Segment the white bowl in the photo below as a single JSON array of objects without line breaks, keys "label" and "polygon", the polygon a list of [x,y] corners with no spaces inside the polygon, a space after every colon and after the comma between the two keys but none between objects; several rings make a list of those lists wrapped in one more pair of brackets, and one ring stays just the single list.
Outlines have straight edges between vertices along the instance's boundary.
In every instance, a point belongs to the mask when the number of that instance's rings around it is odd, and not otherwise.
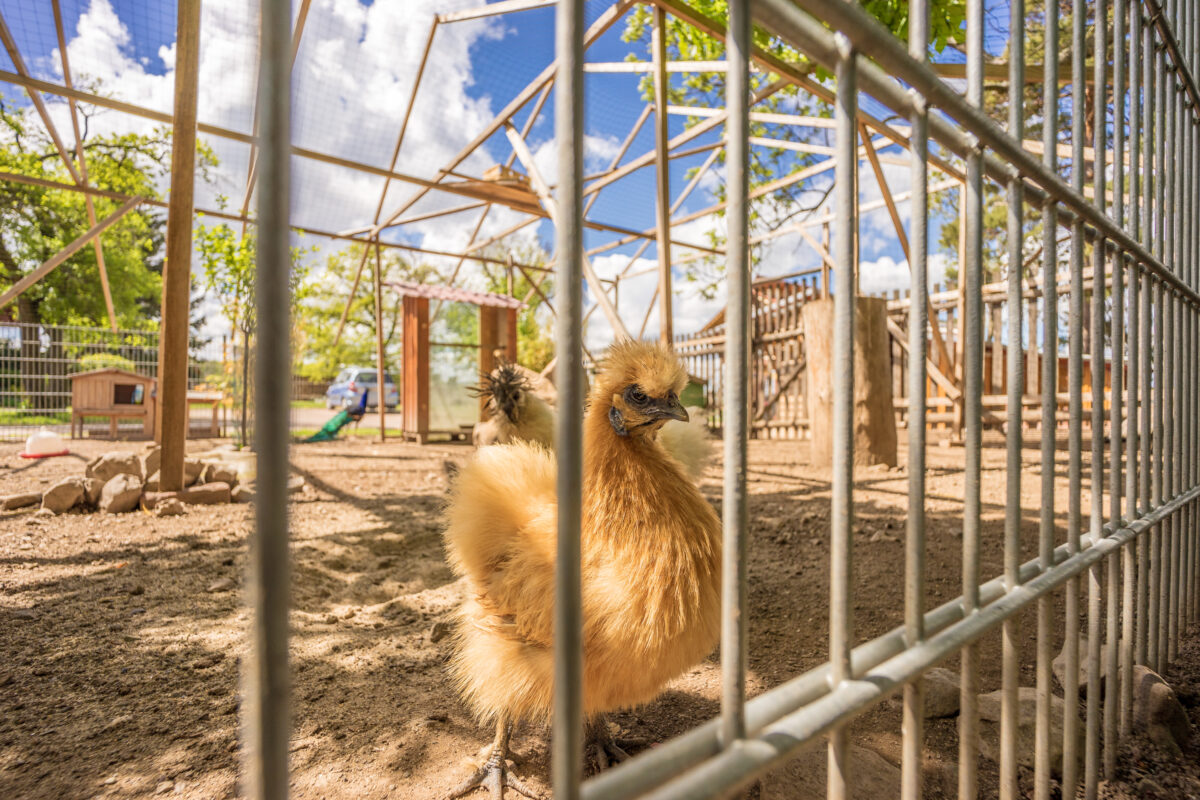
[{"label": "white bowl", "polygon": [[43,428],[27,438],[25,449],[25,456],[36,457],[61,454],[67,451],[67,447],[59,434]]}]

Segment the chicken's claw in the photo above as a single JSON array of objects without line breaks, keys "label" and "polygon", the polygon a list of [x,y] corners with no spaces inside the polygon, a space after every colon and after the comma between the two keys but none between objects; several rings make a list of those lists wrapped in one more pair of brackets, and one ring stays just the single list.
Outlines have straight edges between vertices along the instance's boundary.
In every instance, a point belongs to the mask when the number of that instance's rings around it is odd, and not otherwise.
[{"label": "chicken's claw", "polygon": [[487,755],[483,763],[475,770],[473,774],[447,795],[444,800],[457,800],[481,788],[486,790],[490,793],[492,800],[505,800],[505,788],[510,788],[531,800],[540,800],[539,795],[512,774],[508,763],[512,755],[507,746],[507,730],[501,737],[487,749]]},{"label": "chicken's claw", "polygon": [[643,740],[629,739],[614,737],[607,720],[601,716],[587,724],[585,752],[592,769],[596,772],[602,771],[616,763],[620,763],[630,758],[627,748],[646,744]]}]

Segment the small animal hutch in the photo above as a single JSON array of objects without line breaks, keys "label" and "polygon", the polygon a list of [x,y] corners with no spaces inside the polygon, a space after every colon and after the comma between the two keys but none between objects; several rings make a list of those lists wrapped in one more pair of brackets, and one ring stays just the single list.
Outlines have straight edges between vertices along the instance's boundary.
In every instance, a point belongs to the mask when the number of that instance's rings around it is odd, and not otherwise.
[{"label": "small animal hutch", "polygon": [[72,419],[71,438],[82,437],[85,417],[105,417],[109,418],[111,438],[117,438],[119,419],[141,419],[143,436],[153,439],[155,428],[155,418],[154,379],[118,368],[106,368],[69,375],[72,386]]},{"label": "small animal hutch", "polygon": [[433,433],[447,433],[453,438],[462,436],[464,431],[432,431],[429,424],[430,394],[430,323],[429,304],[431,299],[452,302],[471,303],[480,309],[478,372],[487,373],[495,367],[497,355],[514,362],[517,356],[517,313],[525,304],[511,296],[433,285],[404,282],[389,282],[384,284],[402,296],[403,351],[402,386],[402,424],[404,437],[424,444]]}]

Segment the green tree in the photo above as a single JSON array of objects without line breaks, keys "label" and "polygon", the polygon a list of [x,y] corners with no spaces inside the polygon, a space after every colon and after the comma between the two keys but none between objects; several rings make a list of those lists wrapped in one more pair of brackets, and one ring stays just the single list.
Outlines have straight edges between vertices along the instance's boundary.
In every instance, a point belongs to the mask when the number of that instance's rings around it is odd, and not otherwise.
[{"label": "green tree", "polygon": [[[223,314],[242,341],[240,396],[240,414],[239,441],[243,447],[247,442],[247,430],[249,383],[249,364],[252,351],[252,341],[256,327],[256,237],[254,228],[249,228],[245,233],[237,232],[229,224],[221,223],[211,227],[201,224],[195,229],[194,246],[203,268],[205,288],[221,306]],[[306,251],[298,247],[291,247],[290,289],[294,302],[303,299],[303,281],[306,270],[303,261]]]}]

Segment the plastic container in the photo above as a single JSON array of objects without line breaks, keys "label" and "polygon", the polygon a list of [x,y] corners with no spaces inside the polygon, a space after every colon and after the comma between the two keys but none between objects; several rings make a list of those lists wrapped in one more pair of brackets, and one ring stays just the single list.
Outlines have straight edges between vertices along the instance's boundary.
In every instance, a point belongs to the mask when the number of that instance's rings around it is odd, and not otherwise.
[{"label": "plastic container", "polygon": [[24,458],[42,458],[66,455],[69,451],[60,435],[43,427],[37,432],[27,438],[25,449],[20,455]]}]

